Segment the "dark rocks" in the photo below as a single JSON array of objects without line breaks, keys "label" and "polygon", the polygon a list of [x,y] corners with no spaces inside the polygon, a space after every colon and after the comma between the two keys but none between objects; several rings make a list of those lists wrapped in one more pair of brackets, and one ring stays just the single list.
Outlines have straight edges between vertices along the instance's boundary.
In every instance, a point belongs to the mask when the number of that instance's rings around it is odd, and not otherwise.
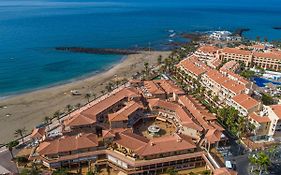
[{"label": "dark rocks", "polygon": [[131,49],[123,49],[105,48],[92,48],[74,47],[55,47],[55,50],[60,51],[64,51],[80,53],[95,54],[108,54],[125,55],[135,54],[139,53],[139,50]]}]

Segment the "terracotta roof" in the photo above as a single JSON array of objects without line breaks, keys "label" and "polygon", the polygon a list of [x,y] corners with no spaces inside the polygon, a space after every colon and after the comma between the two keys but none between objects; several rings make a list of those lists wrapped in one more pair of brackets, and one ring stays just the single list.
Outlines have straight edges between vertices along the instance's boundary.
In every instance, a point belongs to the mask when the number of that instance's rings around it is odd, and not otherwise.
[{"label": "terracotta roof", "polygon": [[136,152],[143,147],[150,141],[144,137],[141,136],[133,133],[131,130],[125,130],[124,132],[118,133],[116,135],[116,140],[114,142],[135,152]]},{"label": "terracotta roof", "polygon": [[145,107],[142,104],[134,101],[130,101],[127,105],[118,111],[114,113],[108,115],[109,121],[119,121],[128,120],[128,117],[133,113],[139,109],[143,109]]},{"label": "terracotta roof", "polygon": [[281,118],[281,105],[272,105],[270,106],[273,111],[279,118],[280,120]]},{"label": "terracotta roof", "polygon": [[226,53],[232,54],[247,55],[251,55],[252,54],[251,51],[243,50],[236,48],[231,48],[225,47],[227,48],[223,48],[221,51],[221,52]]},{"label": "terracotta roof", "polygon": [[186,70],[197,76],[199,76],[209,70],[208,68],[203,62],[199,61],[197,57],[193,56],[192,56],[188,58],[183,60],[179,63],[179,66],[183,67]]},{"label": "terracotta roof", "polygon": [[240,84],[233,80],[229,79],[227,80],[222,82],[221,85],[225,88],[236,94],[239,94],[246,90],[246,86],[244,84]]},{"label": "terracotta roof", "polygon": [[96,123],[96,118],[94,117],[90,117],[92,118],[82,115],[83,114],[78,114],[76,115],[66,119],[65,121],[64,119],[64,125],[67,126],[78,126],[87,125],[91,125],[95,123]]},{"label": "terracotta roof", "polygon": [[243,77],[229,70],[223,69],[221,70],[220,71],[226,74],[229,78],[239,82],[240,83],[245,85],[249,83],[251,83]]},{"label": "terracotta roof", "polygon": [[73,151],[86,148],[90,148],[98,146],[98,142],[97,137],[95,134],[79,134],[75,136],[63,136],[54,140],[42,142],[39,146],[37,150],[38,153],[42,155],[57,154],[61,152],[64,152]]},{"label": "terracotta roof", "polygon": [[174,93],[179,94],[184,94],[184,91],[183,91],[178,87],[171,82],[172,81],[164,80],[154,80],[152,81],[144,81],[144,85],[148,92],[152,94],[165,94],[163,93],[170,94]]},{"label": "terracotta roof", "polygon": [[45,128],[34,128],[30,136],[32,138],[42,138],[45,134]]},{"label": "terracotta roof", "polygon": [[259,102],[248,95],[246,94],[240,94],[238,95],[237,95],[233,97],[233,101],[234,101],[241,106],[247,110],[249,110],[253,108],[254,107],[258,106],[261,103]]},{"label": "terracotta roof", "polygon": [[212,65],[216,68],[220,66],[222,62],[223,61],[218,58],[216,58],[210,61],[211,66]]},{"label": "terracotta roof", "polygon": [[105,138],[111,138],[115,137],[115,133],[114,133],[110,130],[102,130],[102,137]]},{"label": "terracotta roof", "polygon": [[256,57],[268,58],[275,59],[281,59],[281,52],[255,52],[252,54]]},{"label": "terracotta roof", "polygon": [[165,153],[180,151],[185,150],[192,149],[196,148],[196,146],[193,142],[191,138],[188,139],[180,137],[179,135],[175,134],[173,135],[165,136],[151,139],[147,144],[137,151],[138,154],[142,156],[146,156],[158,154]]},{"label": "terracotta roof", "polygon": [[166,93],[169,94],[175,93],[176,94],[184,94],[184,91],[174,84],[173,83],[172,81],[168,80],[153,80],[154,83],[159,84]]},{"label": "terracotta roof", "polygon": [[164,89],[161,89],[163,88],[154,82],[152,81],[145,81],[144,84],[145,87],[149,93],[154,94],[163,94],[165,93]]},{"label": "terracotta roof", "polygon": [[199,108],[198,110],[197,105],[199,104],[194,104],[191,100],[192,97],[182,96],[181,97],[180,95],[179,100],[188,110],[192,115],[205,130],[212,129],[213,127],[208,124],[206,120],[205,122],[204,116],[205,118],[204,114],[201,113],[201,109]]},{"label": "terracotta roof", "polygon": [[221,70],[230,70],[238,66],[239,66],[238,62],[237,62],[233,60],[232,60],[230,61],[229,61],[223,65],[220,69]]},{"label": "terracotta roof", "polygon": [[256,114],[256,113],[252,113],[249,115],[249,119],[250,118],[254,120],[259,123],[264,123],[271,122],[271,121],[268,116],[262,116]]},{"label": "terracotta roof", "polygon": [[214,46],[207,45],[205,46],[200,46],[202,47],[198,48],[198,51],[210,53],[216,53],[217,51],[218,49],[219,51],[219,48]]},{"label": "terracotta roof", "polygon": [[249,46],[256,49],[265,49],[265,46],[261,44],[255,44],[257,45]]},{"label": "terracotta roof", "polygon": [[181,106],[175,103],[169,102],[163,100],[157,99],[149,99],[148,102],[151,107],[159,107],[167,109],[171,111],[174,111],[179,120],[180,120],[182,125],[188,127],[189,127],[196,130],[201,131],[204,129],[202,128],[198,125],[192,121],[191,116],[187,113],[186,112]]},{"label": "terracotta roof", "polygon": [[238,175],[238,173],[236,171],[230,170],[224,167],[222,168],[215,169],[214,174],[215,175]]},{"label": "terracotta roof", "polygon": [[220,141],[222,134],[222,132],[215,129],[209,129],[206,134],[205,137],[210,143],[214,143]]},{"label": "terracotta roof", "polygon": [[136,89],[132,88],[123,88],[123,89],[112,95],[108,97],[103,100],[92,106],[88,109],[80,113],[83,115],[87,117],[92,119],[96,118],[96,115],[100,114],[100,113],[109,108],[113,106],[113,105],[126,98],[133,97],[135,97],[140,96],[140,95]]}]

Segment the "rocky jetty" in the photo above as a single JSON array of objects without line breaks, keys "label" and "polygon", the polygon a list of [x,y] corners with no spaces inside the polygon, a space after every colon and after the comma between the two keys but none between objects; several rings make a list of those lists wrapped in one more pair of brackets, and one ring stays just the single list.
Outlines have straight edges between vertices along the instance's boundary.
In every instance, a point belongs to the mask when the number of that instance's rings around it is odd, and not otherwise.
[{"label": "rocky jetty", "polygon": [[[123,49],[105,48],[93,48],[75,47],[55,47],[55,50],[60,51],[65,51],[79,53],[96,54],[108,54],[125,55],[136,54],[140,53],[140,50],[130,49]],[[143,50],[142,48],[141,50]]]}]

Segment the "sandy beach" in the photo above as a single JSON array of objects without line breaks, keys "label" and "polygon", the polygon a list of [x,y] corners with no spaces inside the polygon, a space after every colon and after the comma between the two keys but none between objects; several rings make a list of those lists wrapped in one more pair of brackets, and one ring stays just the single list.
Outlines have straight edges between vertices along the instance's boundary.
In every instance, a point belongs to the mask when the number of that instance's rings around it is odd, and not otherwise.
[{"label": "sandy beach", "polygon": [[[34,127],[42,122],[45,116],[52,117],[55,111],[59,110],[61,111],[65,110],[65,106],[69,104],[75,106],[77,103],[84,104],[88,101],[84,97],[86,93],[92,93],[99,95],[103,89],[105,90],[106,83],[117,77],[120,78],[130,78],[135,73],[144,69],[143,63],[146,61],[151,65],[157,64],[157,59],[160,54],[164,58],[169,55],[169,52],[144,52],[141,54],[130,55],[124,60],[107,71],[97,74],[87,78],[75,81],[70,83],[48,88],[10,97],[0,101],[0,129],[1,127],[0,136],[0,143],[4,143],[14,139],[14,130],[25,127],[30,132]],[[70,91],[74,89],[77,90],[83,94],[80,96],[73,96]]]}]

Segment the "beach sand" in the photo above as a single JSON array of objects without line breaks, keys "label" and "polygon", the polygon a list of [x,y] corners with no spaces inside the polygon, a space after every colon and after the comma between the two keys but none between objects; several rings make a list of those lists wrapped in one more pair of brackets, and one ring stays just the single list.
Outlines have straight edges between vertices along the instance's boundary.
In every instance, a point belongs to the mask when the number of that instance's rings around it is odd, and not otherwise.
[{"label": "beach sand", "polygon": [[[107,82],[117,77],[123,78],[130,78],[135,73],[144,69],[143,61],[147,61],[151,65],[157,64],[157,59],[160,54],[164,58],[168,56],[170,52],[156,52],[144,52],[140,54],[129,55],[127,58],[107,71],[94,75],[90,77],[65,84],[57,86],[10,97],[0,101],[0,118],[0,143],[5,143],[14,139],[14,133],[16,129],[23,128],[25,127],[29,133],[36,125],[38,125],[43,121],[45,116],[53,117],[54,112],[58,110],[65,111],[65,107],[69,104],[75,106],[77,103],[84,104],[88,101],[84,97],[86,93],[90,92],[99,95],[105,88]],[[69,92],[74,89],[77,90],[83,94],[80,96],[74,96]]]}]

